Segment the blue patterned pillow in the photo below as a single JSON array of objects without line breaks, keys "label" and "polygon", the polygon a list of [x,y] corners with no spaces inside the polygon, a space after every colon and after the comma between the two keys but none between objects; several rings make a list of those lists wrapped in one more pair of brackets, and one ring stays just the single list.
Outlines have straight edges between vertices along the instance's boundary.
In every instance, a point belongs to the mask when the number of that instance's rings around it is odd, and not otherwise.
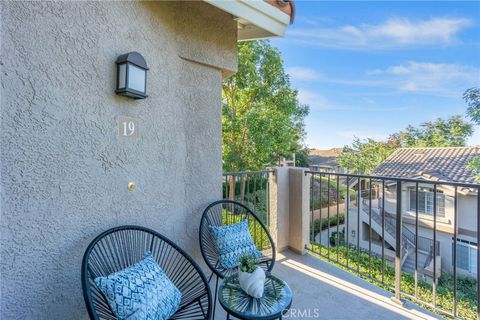
[{"label": "blue patterned pillow", "polygon": [[235,224],[220,226],[208,226],[216,243],[219,254],[219,263],[221,267],[228,269],[237,267],[239,263],[238,261],[240,257],[250,254],[257,258],[261,256],[261,253],[257,250],[250,233],[247,219]]},{"label": "blue patterned pillow", "polygon": [[106,298],[113,312],[118,319],[139,320],[164,320],[170,318],[176,311],[180,304],[181,296],[180,292],[171,281],[156,262],[151,253],[147,252],[142,260],[131,266],[121,271],[111,274],[106,277],[98,277],[93,279]]}]

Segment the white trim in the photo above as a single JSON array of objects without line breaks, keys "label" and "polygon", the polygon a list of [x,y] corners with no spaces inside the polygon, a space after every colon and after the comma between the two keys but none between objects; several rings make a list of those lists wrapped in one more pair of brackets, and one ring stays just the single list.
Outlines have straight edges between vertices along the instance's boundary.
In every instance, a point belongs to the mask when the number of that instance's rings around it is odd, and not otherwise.
[{"label": "white trim", "polygon": [[263,1],[229,0],[203,0],[218,8],[235,16],[242,26],[238,31],[238,40],[251,40],[257,38],[262,38],[276,36],[283,36],[290,22],[290,17],[285,13]]}]

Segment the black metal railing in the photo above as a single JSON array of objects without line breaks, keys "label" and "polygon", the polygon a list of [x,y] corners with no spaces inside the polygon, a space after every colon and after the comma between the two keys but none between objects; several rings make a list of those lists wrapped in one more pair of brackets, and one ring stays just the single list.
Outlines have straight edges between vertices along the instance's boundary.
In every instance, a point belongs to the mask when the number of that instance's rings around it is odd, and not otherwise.
[{"label": "black metal railing", "polygon": [[265,225],[269,226],[270,205],[269,192],[270,184],[269,177],[273,174],[274,170],[263,170],[261,171],[242,172],[228,173],[224,173],[222,181],[222,193],[223,199],[228,199],[238,201],[246,205],[254,211],[256,215],[260,218]]},{"label": "black metal railing", "polygon": [[[480,251],[477,244],[480,230],[480,184],[459,183],[350,174],[320,172],[307,170],[305,174],[310,180],[310,242],[307,249],[323,258],[357,274],[393,292],[396,301],[407,298],[440,314],[459,319],[480,319],[480,278]],[[475,238],[476,246],[469,254],[470,261],[459,263],[459,259],[466,259],[464,254],[459,257],[457,248],[459,241],[464,238]],[[421,203],[433,213],[428,217],[419,211],[419,188],[434,194],[429,199],[430,203]],[[443,192],[445,207],[438,211],[438,194]],[[461,205],[462,211],[459,217],[459,198],[469,203]],[[459,267],[468,265],[472,268],[468,270]],[[464,220],[460,229],[459,218]],[[376,209],[372,202],[377,202]],[[410,211],[413,203],[414,212]]]}]

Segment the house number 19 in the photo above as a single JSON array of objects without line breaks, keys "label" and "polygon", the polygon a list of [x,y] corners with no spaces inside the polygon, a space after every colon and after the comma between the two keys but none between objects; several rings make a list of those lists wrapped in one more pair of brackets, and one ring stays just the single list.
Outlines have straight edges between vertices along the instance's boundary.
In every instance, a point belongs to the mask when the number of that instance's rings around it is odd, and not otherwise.
[{"label": "house number 19", "polygon": [[119,135],[122,137],[130,138],[139,136],[138,135],[138,120],[134,118],[122,116],[119,116],[117,122]]},{"label": "house number 19", "polygon": [[123,127],[123,136],[130,136],[134,134],[135,132],[135,123],[132,121],[124,121],[123,123],[122,121]]}]

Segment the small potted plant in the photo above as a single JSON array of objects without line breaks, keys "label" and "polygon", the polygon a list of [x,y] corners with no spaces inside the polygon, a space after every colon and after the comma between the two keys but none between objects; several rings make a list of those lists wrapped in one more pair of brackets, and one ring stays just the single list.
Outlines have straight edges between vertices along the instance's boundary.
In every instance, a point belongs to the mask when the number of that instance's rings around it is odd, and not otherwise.
[{"label": "small potted plant", "polygon": [[263,269],[257,265],[258,263],[256,258],[252,255],[246,255],[239,258],[239,283],[241,288],[249,295],[255,298],[261,298],[263,295],[265,279],[266,278],[265,273]]}]

